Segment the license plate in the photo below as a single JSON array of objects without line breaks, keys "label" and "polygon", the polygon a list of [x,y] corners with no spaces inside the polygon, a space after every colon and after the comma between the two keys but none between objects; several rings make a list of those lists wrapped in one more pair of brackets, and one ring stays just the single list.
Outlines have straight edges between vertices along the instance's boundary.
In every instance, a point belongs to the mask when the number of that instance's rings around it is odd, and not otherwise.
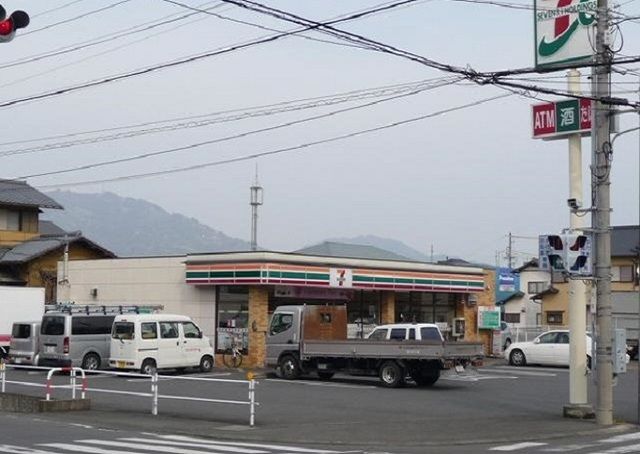
[{"label": "license plate", "polygon": [[55,353],[55,346],[54,346],[49,345],[45,346],[45,352],[50,353]]},{"label": "license plate", "polygon": [[455,368],[456,372],[460,373],[464,372],[464,367],[461,365],[456,365]]},{"label": "license plate", "polygon": [[125,368],[126,364],[125,366],[125,361],[117,361],[117,368]]}]

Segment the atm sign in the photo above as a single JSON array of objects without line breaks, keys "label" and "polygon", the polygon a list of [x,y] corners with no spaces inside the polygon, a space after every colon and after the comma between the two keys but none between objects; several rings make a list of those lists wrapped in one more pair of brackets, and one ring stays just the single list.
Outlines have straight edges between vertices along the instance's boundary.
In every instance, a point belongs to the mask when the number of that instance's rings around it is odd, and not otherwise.
[{"label": "atm sign", "polygon": [[584,135],[589,134],[591,129],[591,101],[586,99],[572,99],[542,104],[532,106],[532,114],[533,138],[552,139],[558,139],[570,134],[578,133]]}]

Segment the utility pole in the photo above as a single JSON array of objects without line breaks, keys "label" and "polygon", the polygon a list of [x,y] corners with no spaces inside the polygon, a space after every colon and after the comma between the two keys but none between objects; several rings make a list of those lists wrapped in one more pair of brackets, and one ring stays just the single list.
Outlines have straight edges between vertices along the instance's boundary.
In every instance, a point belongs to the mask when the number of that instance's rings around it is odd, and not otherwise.
[{"label": "utility pole", "polygon": [[[593,409],[588,403],[588,382],[586,372],[587,368],[586,359],[586,294],[587,288],[583,280],[575,279],[569,279],[569,293],[570,367],[569,371],[570,385],[570,400],[564,411],[565,415],[593,416]],[[579,132],[568,137],[569,153],[569,198],[575,200],[575,206],[581,207],[583,194],[581,136]],[[567,72],[569,93],[580,95],[580,72],[573,69]],[[573,233],[581,234],[584,227],[584,217],[579,215],[570,206],[570,228]]]},{"label": "utility pole", "polygon": [[596,65],[593,72],[594,94],[594,121],[592,133],[592,188],[594,199],[594,209],[592,213],[593,234],[595,246],[594,274],[596,289],[596,373],[597,385],[596,422],[600,425],[613,425],[613,378],[612,351],[611,256],[610,217],[610,160],[611,156],[610,137],[610,113],[608,104],[601,101],[610,98],[610,55],[607,42],[608,26],[608,0],[597,0]]},{"label": "utility pole", "polygon": [[259,185],[258,181],[258,177],[257,166],[256,167],[255,182],[250,188],[250,204],[252,208],[251,233],[251,250],[256,252],[257,248],[257,234],[258,212],[258,206],[263,205],[263,188]]},{"label": "utility pole", "polygon": [[511,231],[510,233],[509,231],[508,238],[507,258],[508,262],[508,268],[511,269],[513,268],[513,252],[512,243],[513,239]]}]

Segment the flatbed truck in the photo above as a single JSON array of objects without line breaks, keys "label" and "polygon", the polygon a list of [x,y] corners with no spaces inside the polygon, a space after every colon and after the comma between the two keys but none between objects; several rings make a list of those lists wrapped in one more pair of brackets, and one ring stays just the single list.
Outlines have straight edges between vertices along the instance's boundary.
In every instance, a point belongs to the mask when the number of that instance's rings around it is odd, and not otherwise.
[{"label": "flatbed truck", "polygon": [[322,379],[328,380],[337,372],[345,372],[352,375],[378,376],[384,387],[399,387],[404,385],[408,376],[419,386],[432,386],[439,379],[441,371],[452,369],[459,372],[470,366],[480,364],[484,355],[484,344],[469,342],[448,342],[433,340],[390,340],[376,341],[364,339],[346,339],[346,306],[289,305],[276,307],[267,334],[267,367],[273,367],[278,375],[289,380],[296,379],[306,374],[315,373]]}]

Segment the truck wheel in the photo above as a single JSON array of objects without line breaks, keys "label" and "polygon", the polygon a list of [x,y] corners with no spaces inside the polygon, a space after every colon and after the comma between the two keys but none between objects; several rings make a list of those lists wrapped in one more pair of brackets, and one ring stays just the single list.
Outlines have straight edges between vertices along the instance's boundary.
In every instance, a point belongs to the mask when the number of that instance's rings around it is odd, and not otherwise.
[{"label": "truck wheel", "polygon": [[82,369],[87,370],[95,370],[99,369],[101,363],[101,359],[97,354],[93,353],[89,353],[84,356],[82,363]]},{"label": "truck wheel", "polygon": [[142,364],[141,367],[140,373],[146,375],[153,375],[157,373],[157,369],[156,362],[152,359],[145,359]]},{"label": "truck wheel", "polygon": [[333,377],[334,373],[335,372],[324,372],[318,371],[318,377],[322,380],[329,380]]},{"label": "truck wheel", "polygon": [[402,386],[404,383],[404,371],[396,362],[392,361],[388,361],[382,364],[380,369],[379,374],[380,379],[385,387],[394,388]]},{"label": "truck wheel", "polygon": [[296,358],[292,355],[285,355],[280,359],[279,364],[280,371],[283,378],[289,380],[297,379],[301,374],[301,370],[298,362]]},{"label": "truck wheel", "polygon": [[213,367],[213,359],[210,355],[206,355],[201,358],[201,359],[199,368],[201,372],[206,373],[211,371]]},{"label": "truck wheel", "polygon": [[418,372],[415,377],[411,376],[418,386],[422,387],[426,387],[434,385],[438,380],[440,376],[440,369],[429,369],[422,371]]}]

